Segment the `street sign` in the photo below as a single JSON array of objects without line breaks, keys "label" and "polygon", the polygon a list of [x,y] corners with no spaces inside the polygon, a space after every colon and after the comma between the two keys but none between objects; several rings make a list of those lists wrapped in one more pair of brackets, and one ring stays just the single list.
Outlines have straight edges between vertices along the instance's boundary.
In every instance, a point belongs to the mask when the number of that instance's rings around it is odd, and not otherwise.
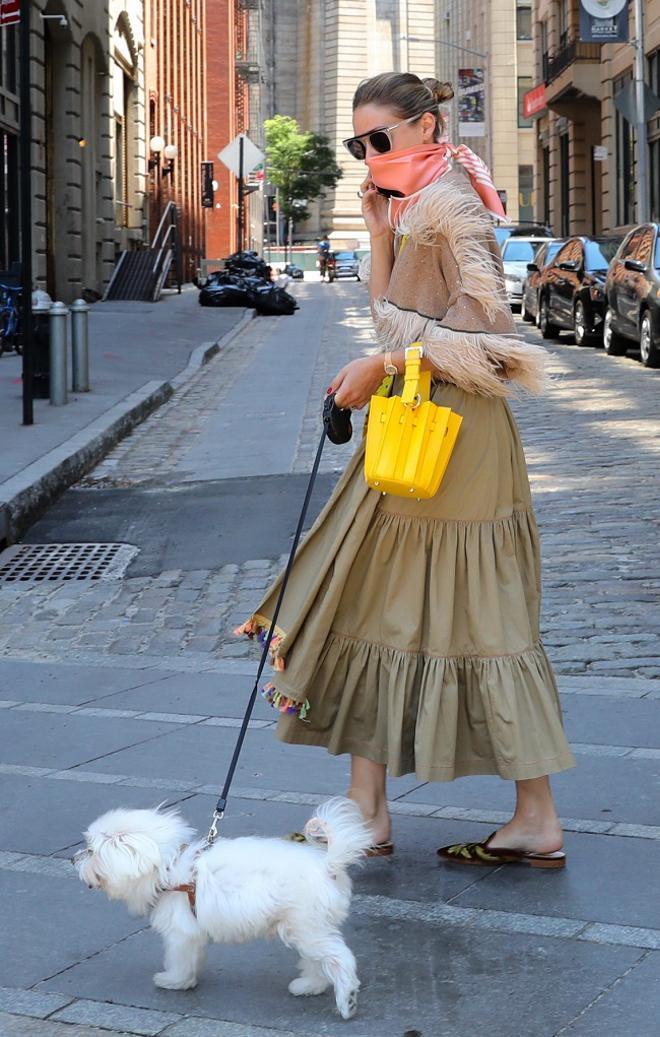
[{"label": "street sign", "polygon": [[20,0],[0,0],[0,26],[7,26],[20,23]]},{"label": "street sign", "polygon": [[207,161],[202,161],[201,165],[202,169],[202,184],[201,203],[203,208],[213,208],[214,199],[213,176],[213,162]]},{"label": "street sign", "polygon": [[593,148],[593,160],[596,162],[604,162],[608,160],[609,155],[608,148],[602,145],[594,145]]},{"label": "street sign", "polygon": [[646,123],[651,119],[660,107],[660,100],[647,84],[643,83],[644,111],[642,120],[638,119],[636,95],[636,83],[631,79],[613,98],[615,107],[628,122],[635,125],[642,121]]},{"label": "street sign", "polygon": [[581,41],[598,43],[623,42],[628,41],[628,0],[582,0],[580,7],[580,24],[579,37]]},{"label": "street sign", "polygon": [[240,143],[242,137],[243,143],[243,171],[244,176],[265,161],[265,155],[250,139],[246,134],[239,134],[217,155],[218,159],[237,177],[241,176],[240,163]]},{"label": "street sign", "polygon": [[527,119],[546,111],[546,92],[545,83],[541,83],[523,96],[523,115]]},{"label": "street sign", "polygon": [[595,18],[602,19],[613,18],[620,14],[627,5],[628,0],[582,0],[582,5],[589,15]]}]

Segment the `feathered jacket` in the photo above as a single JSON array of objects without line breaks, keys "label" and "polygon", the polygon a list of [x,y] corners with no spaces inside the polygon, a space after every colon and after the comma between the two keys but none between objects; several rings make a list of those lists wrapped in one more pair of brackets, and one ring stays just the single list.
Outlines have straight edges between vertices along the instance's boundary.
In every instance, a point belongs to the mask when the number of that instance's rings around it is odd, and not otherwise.
[{"label": "feathered jacket", "polygon": [[506,297],[501,259],[490,217],[461,167],[455,167],[426,189],[400,215],[394,242],[395,260],[386,297],[373,300],[373,316],[378,339],[385,348],[399,349],[421,339],[427,354],[442,379],[468,391],[490,396],[509,396],[509,382],[516,383],[530,391],[541,392],[544,386],[544,350],[519,338]]}]

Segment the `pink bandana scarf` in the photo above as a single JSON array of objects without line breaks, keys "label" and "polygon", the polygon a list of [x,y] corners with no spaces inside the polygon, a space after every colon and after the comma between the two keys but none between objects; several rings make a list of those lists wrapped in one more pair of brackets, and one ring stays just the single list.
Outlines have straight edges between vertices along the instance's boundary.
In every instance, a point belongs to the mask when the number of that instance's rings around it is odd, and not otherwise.
[{"label": "pink bandana scarf", "polygon": [[366,162],[376,186],[387,191],[396,191],[399,196],[390,198],[390,222],[395,226],[399,216],[419,192],[440,178],[450,169],[452,160],[457,162],[465,168],[475,189],[487,210],[495,217],[506,218],[503,206],[495,188],[489,169],[479,156],[465,145],[455,146],[444,140],[443,142],[420,145],[371,157]]}]

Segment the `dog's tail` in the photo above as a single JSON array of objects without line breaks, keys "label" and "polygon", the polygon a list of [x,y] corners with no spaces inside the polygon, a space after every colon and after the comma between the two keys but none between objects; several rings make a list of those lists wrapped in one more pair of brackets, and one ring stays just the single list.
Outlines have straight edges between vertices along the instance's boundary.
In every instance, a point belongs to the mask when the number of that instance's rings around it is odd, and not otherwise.
[{"label": "dog's tail", "polygon": [[363,819],[360,809],[353,801],[343,797],[335,797],[321,804],[304,827],[304,835],[310,842],[327,844],[327,863],[330,870],[345,868],[363,858],[373,841],[373,837]]}]

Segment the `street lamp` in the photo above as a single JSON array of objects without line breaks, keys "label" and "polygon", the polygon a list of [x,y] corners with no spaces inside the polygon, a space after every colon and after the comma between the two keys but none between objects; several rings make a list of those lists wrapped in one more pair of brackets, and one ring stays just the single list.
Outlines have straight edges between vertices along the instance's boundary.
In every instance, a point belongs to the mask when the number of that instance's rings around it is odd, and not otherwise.
[{"label": "street lamp", "polygon": [[165,146],[165,141],[163,137],[158,135],[156,135],[151,138],[149,145],[151,156],[148,162],[148,168],[150,172],[159,167],[160,165],[160,154]]},{"label": "street lamp", "polygon": [[[173,174],[174,162],[178,154],[178,147],[173,144],[166,144],[165,140],[161,135],[156,135],[150,139],[149,145],[151,156],[148,162],[148,168],[150,172],[157,170],[161,176],[169,176]],[[161,153],[166,163],[165,165],[161,165]]]},{"label": "street lamp", "polygon": [[163,150],[163,155],[167,163],[167,165],[163,167],[161,172],[163,176],[169,176],[173,175],[174,165],[174,161],[178,154],[178,147],[173,144],[167,144]]}]

